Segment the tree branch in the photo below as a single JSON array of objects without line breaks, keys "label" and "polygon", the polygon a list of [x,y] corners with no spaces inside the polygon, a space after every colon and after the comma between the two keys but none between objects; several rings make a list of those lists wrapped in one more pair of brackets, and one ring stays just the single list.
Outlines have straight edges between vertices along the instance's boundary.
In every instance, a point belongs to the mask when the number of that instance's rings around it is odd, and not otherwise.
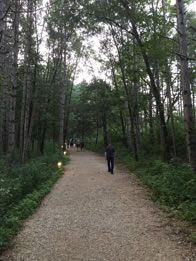
[{"label": "tree branch", "polygon": [[5,12],[4,16],[0,19],[3,21],[5,17],[6,17],[8,13],[11,8],[11,5],[10,5]]}]

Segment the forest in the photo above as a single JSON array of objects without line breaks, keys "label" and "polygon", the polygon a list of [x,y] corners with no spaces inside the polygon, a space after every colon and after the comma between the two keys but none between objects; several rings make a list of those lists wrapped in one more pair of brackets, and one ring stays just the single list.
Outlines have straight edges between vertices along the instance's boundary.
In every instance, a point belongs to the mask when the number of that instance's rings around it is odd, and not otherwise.
[{"label": "forest", "polygon": [[[61,170],[56,167],[56,162],[61,159],[66,162],[67,158],[63,156],[62,149],[69,138],[81,138],[88,149],[103,153],[105,145],[110,141],[115,146],[118,160],[135,172],[152,191],[154,199],[162,202],[167,210],[195,224],[196,221],[196,128],[196,11],[192,0],[173,2],[169,0],[85,0],[0,0],[0,205],[0,250],[4,249],[8,238],[16,232],[21,221],[31,213],[36,204],[60,174]],[[90,81],[84,80],[76,84],[76,80],[82,72],[81,61],[85,61],[83,65],[89,63],[90,60],[100,64],[100,77],[94,76]],[[91,43],[91,38],[96,39],[98,48],[94,49]],[[29,211],[23,211],[25,204],[30,205]]]}]

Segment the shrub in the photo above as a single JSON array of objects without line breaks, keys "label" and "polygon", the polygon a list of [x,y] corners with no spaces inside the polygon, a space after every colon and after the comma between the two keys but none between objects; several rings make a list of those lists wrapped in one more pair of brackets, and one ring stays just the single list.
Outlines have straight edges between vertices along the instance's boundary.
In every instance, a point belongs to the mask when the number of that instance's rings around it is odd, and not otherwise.
[{"label": "shrub", "polygon": [[[20,210],[22,216],[18,215],[16,216],[20,218],[30,214],[32,209],[35,207],[37,200],[35,200],[36,194],[35,192],[33,200],[27,196],[35,191],[39,191],[41,186],[45,184],[49,181],[55,181],[58,170],[57,167],[57,162],[61,159],[64,163],[68,160],[59,152],[57,151],[54,153],[48,152],[48,153],[39,157],[30,160],[23,164],[19,163],[15,163],[11,166],[8,165],[6,161],[2,160],[0,162],[0,166],[1,170],[0,175],[0,221],[1,227],[7,222],[6,220],[9,215],[9,211],[13,209],[22,202],[28,207]],[[52,179],[54,174],[54,180]],[[26,214],[24,215],[23,210]]]},{"label": "shrub", "polygon": [[67,160],[60,152],[57,151],[53,153],[49,152],[46,154],[36,158],[31,159],[24,164],[16,163],[9,167],[6,161],[1,160],[0,163],[1,170],[0,175],[0,251],[4,249],[7,243],[10,238],[17,230],[20,226],[23,219],[32,214],[37,205],[41,199],[49,190],[52,185],[60,175],[63,172],[57,168],[57,161],[62,160],[65,164]]},{"label": "shrub", "polygon": [[23,220],[33,213],[36,208],[39,204],[42,198],[49,192],[51,187],[58,178],[62,173],[61,170],[57,170],[56,172],[52,174],[48,180],[48,181],[41,185],[40,185],[38,189],[33,191],[31,194],[29,194],[7,211],[7,213],[1,218],[0,227],[0,253],[5,250],[8,245],[9,241],[14,234],[20,229]]}]

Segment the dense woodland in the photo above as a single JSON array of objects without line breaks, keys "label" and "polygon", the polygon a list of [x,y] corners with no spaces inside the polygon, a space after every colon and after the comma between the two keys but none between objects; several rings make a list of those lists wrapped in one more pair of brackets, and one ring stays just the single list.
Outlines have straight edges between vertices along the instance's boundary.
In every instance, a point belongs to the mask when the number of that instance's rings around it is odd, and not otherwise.
[{"label": "dense woodland", "polygon": [[[20,220],[31,214],[36,205],[59,175],[56,171],[56,164],[59,159],[63,160],[61,148],[69,138],[81,138],[88,148],[103,151],[106,144],[111,140],[116,149],[118,157],[126,164],[131,163],[131,171],[133,167],[144,168],[140,175],[143,180],[153,191],[153,196],[182,217],[192,222],[196,222],[196,175],[196,132],[195,128],[196,110],[196,12],[190,8],[191,1],[178,0],[172,4],[170,0],[80,0],[0,0],[0,204],[0,251],[4,249],[9,239],[17,230],[20,225]],[[76,81],[81,69],[81,61],[88,63],[94,59],[94,63],[99,63],[101,67],[100,77],[94,77],[90,82],[84,81],[76,85]],[[91,39],[97,39],[98,52],[91,44]]]},{"label": "dense woodland", "polygon": [[[166,160],[180,156],[196,169],[195,94],[196,56],[195,48],[196,30],[196,15],[194,11],[187,12],[188,3],[178,0],[175,5],[171,5],[170,1],[151,1],[136,0],[132,1],[124,0],[113,1],[51,0],[46,5],[40,0],[0,0],[0,7],[0,73],[0,131],[1,157],[6,157],[10,163],[17,158],[24,162],[28,159],[35,145],[38,150],[43,153],[45,143],[50,140],[62,146],[68,137],[79,137],[97,142],[102,136],[105,144],[111,139],[120,141],[132,151],[136,160],[140,160],[141,154],[153,152]],[[77,76],[79,61],[93,55],[101,65],[107,76],[107,80],[94,78],[91,83],[83,82],[75,87],[74,82]],[[85,41],[96,34],[100,42],[100,54],[93,54]],[[45,40],[47,46],[44,55],[42,45]]]}]

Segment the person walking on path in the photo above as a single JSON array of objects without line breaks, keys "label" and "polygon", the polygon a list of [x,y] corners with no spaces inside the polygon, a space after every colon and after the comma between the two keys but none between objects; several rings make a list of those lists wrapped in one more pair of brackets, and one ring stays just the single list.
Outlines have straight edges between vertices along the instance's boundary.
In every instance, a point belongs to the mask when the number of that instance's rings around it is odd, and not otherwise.
[{"label": "person walking on path", "polygon": [[80,144],[81,151],[84,151],[84,142],[82,140]]},{"label": "person walking on path", "polygon": [[114,174],[114,156],[115,150],[110,142],[107,147],[105,149],[105,159],[107,160],[108,168],[108,172],[111,172],[111,174]]},{"label": "person walking on path", "polygon": [[73,139],[70,139],[70,147],[73,148]]},{"label": "person walking on path", "polygon": [[76,142],[77,153],[79,151],[80,143],[80,139],[77,139]]}]

